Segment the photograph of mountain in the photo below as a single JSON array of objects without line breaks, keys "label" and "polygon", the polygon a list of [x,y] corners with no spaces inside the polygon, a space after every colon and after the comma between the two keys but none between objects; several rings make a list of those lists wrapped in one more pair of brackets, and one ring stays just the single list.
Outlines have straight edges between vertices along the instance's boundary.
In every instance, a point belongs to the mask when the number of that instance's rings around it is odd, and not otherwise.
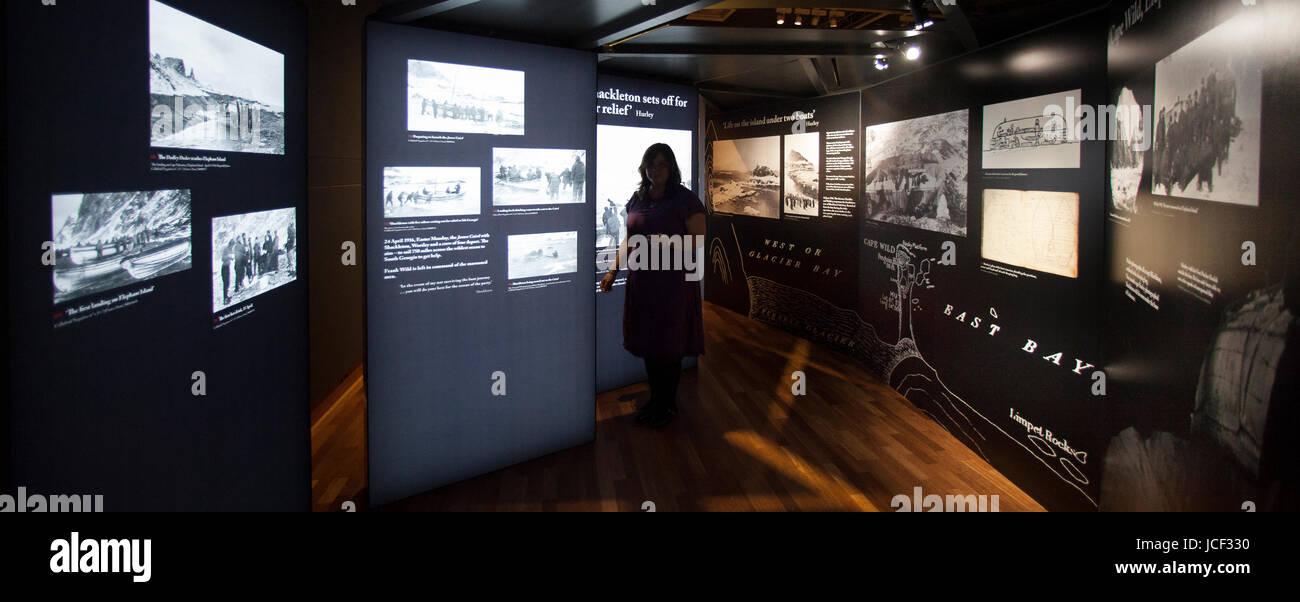
[{"label": "photograph of mountain", "polygon": [[1151,193],[1250,206],[1259,206],[1259,187],[1262,83],[1261,56],[1251,41],[1261,39],[1264,26],[1258,13],[1246,12],[1225,22],[1158,62],[1155,75],[1154,138]]},{"label": "photograph of mountain", "polygon": [[52,230],[55,255],[53,303],[57,305],[74,299],[189,269],[192,263],[191,240],[191,194],[189,190],[162,190],[155,191],[53,195],[51,199]]},{"label": "photograph of mountain", "polygon": [[969,110],[957,111],[865,127],[864,198],[868,217],[873,220],[966,237],[968,202],[967,179],[968,169]]},{"label": "photograph of mountain", "polygon": [[576,149],[493,148],[493,180],[492,201],[494,206],[582,203],[586,203],[586,150]]},{"label": "photograph of mountain", "polygon": [[296,208],[287,208],[212,218],[213,313],[217,312],[297,280],[297,241]]},{"label": "photograph of mountain", "polygon": [[781,136],[769,136],[756,138],[714,141],[712,145],[713,153],[708,182],[709,202],[714,212],[774,219],[780,218],[780,171],[782,164],[780,153]]},{"label": "photograph of mountain", "polygon": [[577,259],[577,231],[514,235],[508,236],[507,242],[508,264],[508,279],[513,280],[542,276],[576,272],[578,268]]},{"label": "photograph of mountain", "polygon": [[385,167],[383,195],[384,217],[389,218],[466,215],[477,215],[481,212],[480,177],[480,167]]},{"label": "photograph of mountain", "polygon": [[408,130],[427,132],[454,132],[501,135],[525,135],[525,71],[520,71],[410,59],[408,63]]},{"label": "photograph of mountain", "polygon": [[149,3],[151,127],[151,147],[283,155],[285,151],[284,55],[191,16],[155,0]]},{"label": "photograph of mountain", "polygon": [[818,216],[820,209],[819,165],[820,161],[820,132],[810,132],[799,134],[784,135],[785,150],[783,207],[786,214]]}]

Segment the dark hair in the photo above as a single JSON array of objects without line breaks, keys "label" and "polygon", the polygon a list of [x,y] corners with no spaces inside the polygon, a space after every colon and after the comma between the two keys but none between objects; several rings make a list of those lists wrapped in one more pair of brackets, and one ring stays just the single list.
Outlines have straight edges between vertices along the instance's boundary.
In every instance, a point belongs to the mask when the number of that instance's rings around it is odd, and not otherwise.
[{"label": "dark hair", "polygon": [[639,196],[643,199],[647,198],[652,182],[648,176],[648,168],[658,156],[663,155],[665,160],[668,164],[670,171],[667,183],[681,185],[681,172],[673,151],[671,147],[664,143],[655,143],[648,147],[644,154],[638,170],[641,176],[641,183],[638,189]]}]

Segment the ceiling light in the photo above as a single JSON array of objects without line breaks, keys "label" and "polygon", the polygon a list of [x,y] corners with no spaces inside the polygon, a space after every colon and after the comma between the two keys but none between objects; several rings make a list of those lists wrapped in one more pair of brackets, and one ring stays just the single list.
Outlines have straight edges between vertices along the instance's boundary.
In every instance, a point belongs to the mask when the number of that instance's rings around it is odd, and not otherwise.
[{"label": "ceiling light", "polygon": [[884,70],[889,68],[889,64],[887,59],[879,57],[875,59],[874,65],[877,70]]},{"label": "ceiling light", "polygon": [[908,44],[904,50],[904,55],[907,60],[917,60],[921,55],[921,48],[915,44]]}]

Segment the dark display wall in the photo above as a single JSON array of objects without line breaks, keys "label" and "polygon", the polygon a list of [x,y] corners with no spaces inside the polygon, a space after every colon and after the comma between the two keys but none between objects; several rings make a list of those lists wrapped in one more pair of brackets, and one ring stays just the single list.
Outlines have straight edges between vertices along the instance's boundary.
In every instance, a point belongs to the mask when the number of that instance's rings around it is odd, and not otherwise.
[{"label": "dark display wall", "polygon": [[[597,163],[595,220],[596,236],[596,392],[603,392],[646,380],[643,361],[623,349],[622,324],[627,271],[623,270],[609,293],[599,293],[599,282],[608,271],[609,262],[626,233],[626,205],[640,184],[639,163],[649,145],[662,142],[673,148],[685,186],[699,193],[697,161],[699,107],[697,90],[693,87],[602,74],[598,78],[596,101],[597,131]],[[692,357],[683,362],[686,367],[694,365],[696,358]]]},{"label": "dark display wall", "polygon": [[589,286],[594,253],[595,56],[589,53],[374,23],[368,26],[367,113],[367,364],[369,491],[374,506],[594,439],[594,376],[595,299]]},{"label": "dark display wall", "polygon": [[916,405],[1049,509],[1087,510],[1097,508],[1105,397],[1092,395],[1093,374],[1100,368],[1099,345],[1104,143],[1080,130],[1071,135],[1068,128],[1075,107],[1105,103],[1104,13],[1095,12],[874,87],[863,93],[865,158],[859,311],[875,339],[869,365]]},{"label": "dark display wall", "polygon": [[1300,133],[1300,44],[1293,33],[1300,24],[1300,6],[1293,2],[1196,1],[1173,3],[1113,3],[1108,25],[1110,102],[1142,107],[1125,139],[1110,144],[1106,215],[1108,271],[1103,298],[1109,310],[1104,349],[1111,390],[1106,469],[1101,490],[1103,510],[1240,510],[1248,505],[1259,510],[1296,509],[1296,378],[1300,371],[1297,323],[1300,275],[1295,189],[1300,183],[1294,165]]},{"label": "dark display wall", "polygon": [[14,484],[41,495],[102,495],[104,510],[306,510],[310,491],[305,274],[298,266],[305,245],[305,33],[302,7],[291,1],[238,0],[217,4],[188,0],[122,2],[6,3],[6,89],[24,91],[22,102],[7,103],[10,349]]},{"label": "dark display wall", "polygon": [[850,241],[858,239],[857,206],[860,173],[859,94],[849,94],[764,106],[707,117],[704,144],[706,174],[705,199],[709,214],[705,299],[734,311],[852,353],[856,329],[849,317],[856,301],[857,253]]},{"label": "dark display wall", "polygon": [[[1099,342],[1104,142],[1063,136],[1066,112],[1105,100],[1105,14],[1096,12],[879,85],[857,93],[710,116],[705,144],[712,142],[710,193],[710,267],[706,289],[711,301],[835,348],[858,359],[1050,509],[1096,509],[1106,405],[1089,391],[1100,362]],[[798,151],[798,119],[806,119],[803,132],[822,132],[819,163]],[[801,203],[789,194],[813,183],[790,172],[810,172],[819,169],[819,204]],[[765,180],[777,144],[781,150],[776,182]],[[734,141],[735,150],[714,141]]]}]

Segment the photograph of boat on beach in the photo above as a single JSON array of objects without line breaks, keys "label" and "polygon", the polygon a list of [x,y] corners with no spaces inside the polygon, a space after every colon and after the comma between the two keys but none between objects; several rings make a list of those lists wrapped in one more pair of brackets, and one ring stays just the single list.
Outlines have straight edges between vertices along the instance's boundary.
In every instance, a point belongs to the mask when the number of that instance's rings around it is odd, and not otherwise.
[{"label": "photograph of boat on beach", "polygon": [[79,298],[189,269],[192,264],[191,239],[191,193],[188,189],[132,192],[57,194],[51,197],[52,232],[55,256],[53,303],[57,305]]}]

